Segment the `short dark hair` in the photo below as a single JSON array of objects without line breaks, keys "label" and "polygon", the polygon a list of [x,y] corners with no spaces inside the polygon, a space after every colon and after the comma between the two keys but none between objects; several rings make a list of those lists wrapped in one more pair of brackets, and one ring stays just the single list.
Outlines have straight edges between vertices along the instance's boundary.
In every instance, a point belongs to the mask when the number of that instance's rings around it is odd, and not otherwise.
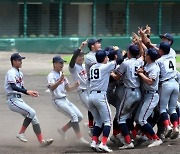
[{"label": "short dark hair", "polygon": [[134,58],[138,56],[140,51],[138,46],[134,44],[133,44],[129,46],[128,50],[130,53]]},{"label": "short dark hair", "polygon": [[159,48],[159,49],[163,50],[164,54],[169,54],[170,50],[170,44],[167,42],[161,42]]},{"label": "short dark hair", "polygon": [[100,50],[98,50],[95,55],[96,57],[96,59],[98,63],[102,63],[107,55],[106,51]]}]

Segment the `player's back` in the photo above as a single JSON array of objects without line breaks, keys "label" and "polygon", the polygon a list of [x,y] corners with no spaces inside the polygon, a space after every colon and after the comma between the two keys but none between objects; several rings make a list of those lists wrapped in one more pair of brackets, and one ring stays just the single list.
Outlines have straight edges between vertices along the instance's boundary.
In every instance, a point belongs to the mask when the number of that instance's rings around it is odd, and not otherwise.
[{"label": "player's back", "polygon": [[94,65],[90,68],[90,90],[92,91],[96,90],[94,91],[107,91],[107,89],[109,81],[110,72],[115,68],[115,63],[117,62],[113,61],[112,62],[108,62],[107,64],[98,63]]},{"label": "player's back", "polygon": [[139,62],[136,58],[133,58],[129,59],[123,62],[117,70],[119,74],[120,73],[122,76],[122,77],[125,87],[132,88],[136,88],[140,87],[140,80],[136,72],[137,69],[141,67],[141,65],[140,60]]},{"label": "player's back", "polygon": [[175,55],[169,54],[168,54],[161,56],[157,61],[157,62],[160,68],[160,81],[164,81],[169,79],[177,77],[176,76],[176,60],[174,56]]}]

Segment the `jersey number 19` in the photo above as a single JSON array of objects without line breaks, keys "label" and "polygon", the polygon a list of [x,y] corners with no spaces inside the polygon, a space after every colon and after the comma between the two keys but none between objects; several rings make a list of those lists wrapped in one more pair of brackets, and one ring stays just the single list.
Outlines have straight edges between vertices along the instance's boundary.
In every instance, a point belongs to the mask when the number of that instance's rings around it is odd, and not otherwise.
[{"label": "jersey number 19", "polygon": [[99,75],[100,77],[99,73],[99,69],[91,69],[90,76],[92,77],[90,78],[91,80],[95,79],[99,79]]}]

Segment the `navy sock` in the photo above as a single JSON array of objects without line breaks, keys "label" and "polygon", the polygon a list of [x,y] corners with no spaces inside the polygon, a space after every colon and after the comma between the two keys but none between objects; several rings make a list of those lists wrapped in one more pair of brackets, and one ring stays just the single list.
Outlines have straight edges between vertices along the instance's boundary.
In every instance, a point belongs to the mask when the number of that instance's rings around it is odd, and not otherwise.
[{"label": "navy sock", "polygon": [[103,131],[103,136],[108,137],[110,132],[111,128],[110,126],[104,126]]},{"label": "navy sock", "polygon": [[155,133],[152,128],[152,126],[148,123],[146,123],[146,124],[142,126],[143,133],[144,132],[146,132],[152,136],[155,134]]},{"label": "navy sock", "polygon": [[171,114],[170,117],[171,123],[175,122],[173,121],[178,121],[178,115],[175,113]]},{"label": "navy sock", "polygon": [[121,123],[123,124],[119,124],[119,127],[123,136],[129,135],[129,131],[127,126],[126,123]]}]

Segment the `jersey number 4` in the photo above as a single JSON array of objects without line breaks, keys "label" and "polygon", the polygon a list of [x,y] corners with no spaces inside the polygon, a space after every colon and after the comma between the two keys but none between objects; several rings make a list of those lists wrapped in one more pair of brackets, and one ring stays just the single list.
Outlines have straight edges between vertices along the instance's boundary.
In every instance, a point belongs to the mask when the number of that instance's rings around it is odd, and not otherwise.
[{"label": "jersey number 4", "polygon": [[100,75],[99,74],[99,69],[92,69],[90,73],[91,77],[90,79],[92,80],[95,79],[99,79]]},{"label": "jersey number 4", "polygon": [[169,61],[169,69],[173,69],[174,71],[174,66],[172,61]]}]

